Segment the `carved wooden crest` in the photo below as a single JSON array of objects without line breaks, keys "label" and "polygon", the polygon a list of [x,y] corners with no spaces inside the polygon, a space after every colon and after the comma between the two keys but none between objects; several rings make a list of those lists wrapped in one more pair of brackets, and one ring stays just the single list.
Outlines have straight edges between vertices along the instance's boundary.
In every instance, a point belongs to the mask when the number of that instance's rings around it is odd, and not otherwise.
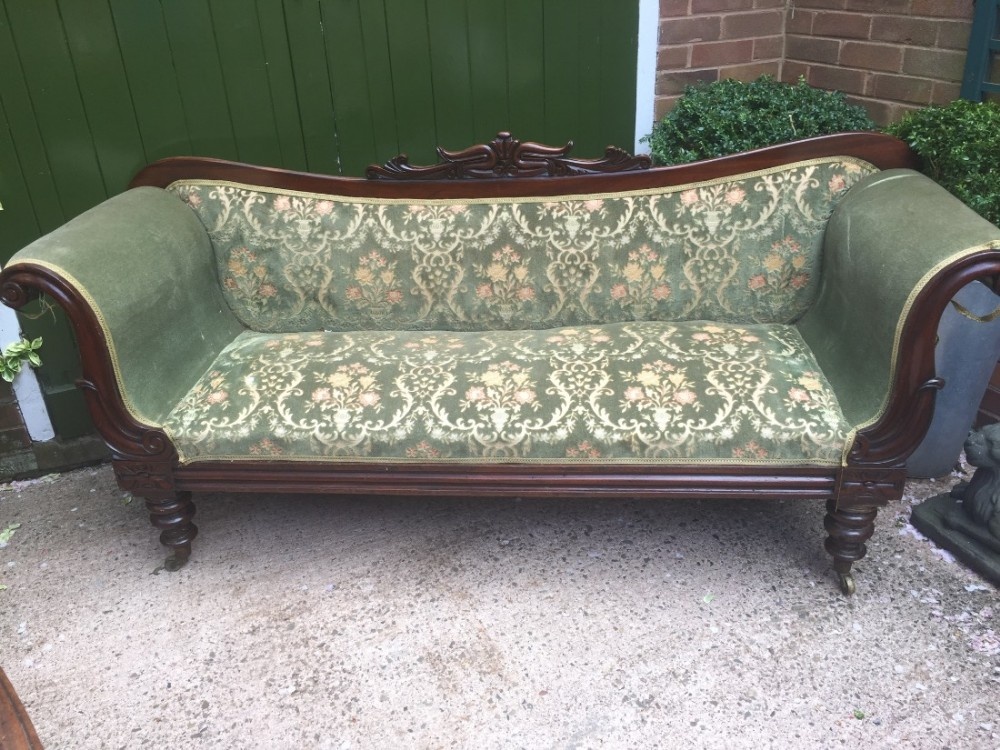
[{"label": "carved wooden crest", "polygon": [[370,179],[410,180],[536,177],[608,173],[647,169],[652,165],[648,156],[634,156],[620,148],[608,146],[602,159],[579,159],[567,157],[573,146],[572,140],[561,148],[530,142],[521,142],[507,132],[500,132],[492,142],[453,152],[437,147],[440,164],[423,166],[411,166],[407,155],[401,154],[381,165],[370,165],[365,174]]}]

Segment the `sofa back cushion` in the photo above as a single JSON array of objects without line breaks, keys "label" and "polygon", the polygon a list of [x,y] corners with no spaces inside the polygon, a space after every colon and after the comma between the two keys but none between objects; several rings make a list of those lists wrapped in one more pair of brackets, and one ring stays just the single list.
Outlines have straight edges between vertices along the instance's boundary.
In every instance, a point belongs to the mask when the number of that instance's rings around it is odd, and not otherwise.
[{"label": "sofa back cushion", "polygon": [[268,332],[305,330],[422,329],[464,330],[542,328],[605,322],[707,320],[738,323],[789,323],[810,307],[818,285],[823,229],[843,191],[876,169],[863,161],[828,157],[731,178],[683,186],[578,196],[421,201],[309,194],[249,185],[192,180],[169,186],[199,215],[213,241],[220,283],[233,312],[250,329]]}]

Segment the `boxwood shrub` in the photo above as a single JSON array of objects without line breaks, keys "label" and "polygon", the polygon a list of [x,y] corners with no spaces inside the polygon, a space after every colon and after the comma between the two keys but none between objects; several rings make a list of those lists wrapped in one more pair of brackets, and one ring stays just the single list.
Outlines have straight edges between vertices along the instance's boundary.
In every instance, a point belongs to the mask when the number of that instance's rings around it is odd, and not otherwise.
[{"label": "boxwood shrub", "polygon": [[795,84],[780,83],[768,75],[748,83],[730,79],[688,86],[672,111],[654,126],[653,132],[643,140],[649,143],[654,163],[660,165],[676,164],[711,158],[809,137],[847,131],[875,129],[875,125],[861,107],[849,104],[841,93],[824,91],[810,86],[801,79]]},{"label": "boxwood shrub", "polygon": [[921,158],[923,171],[988,220],[1000,226],[1000,105],[991,102],[977,103],[958,99],[945,107],[933,106],[910,113],[898,123],[888,126],[886,131],[907,142]]}]

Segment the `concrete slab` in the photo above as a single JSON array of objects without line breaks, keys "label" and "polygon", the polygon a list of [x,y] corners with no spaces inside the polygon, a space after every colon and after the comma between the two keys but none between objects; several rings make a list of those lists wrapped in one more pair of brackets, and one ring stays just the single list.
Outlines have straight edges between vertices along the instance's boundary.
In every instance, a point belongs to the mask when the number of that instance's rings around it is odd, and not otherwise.
[{"label": "concrete slab", "polygon": [[808,747],[995,748],[1000,746],[1000,593],[909,527],[910,505],[950,487],[954,480],[911,483],[907,498],[882,511],[868,558],[857,565],[858,593],[851,599],[839,594],[823,548],[822,503],[458,500],[196,495],[200,533],[191,563],[178,573],[152,574],[163,558],[140,501],[128,502],[107,466],[2,487],[0,494],[0,531],[19,522],[0,558],[0,661],[25,705],[46,748],[638,748],[789,748]]}]

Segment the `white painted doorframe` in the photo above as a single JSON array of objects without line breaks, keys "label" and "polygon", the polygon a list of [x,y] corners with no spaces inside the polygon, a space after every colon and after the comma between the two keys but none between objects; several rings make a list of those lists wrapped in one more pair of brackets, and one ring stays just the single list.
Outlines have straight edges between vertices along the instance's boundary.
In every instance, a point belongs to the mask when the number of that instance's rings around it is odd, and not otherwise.
[{"label": "white painted doorframe", "polygon": [[659,0],[639,0],[639,13],[636,88],[635,140],[633,153],[649,153],[649,145],[640,143],[640,139],[651,132],[655,117],[655,89],[659,20]]}]

